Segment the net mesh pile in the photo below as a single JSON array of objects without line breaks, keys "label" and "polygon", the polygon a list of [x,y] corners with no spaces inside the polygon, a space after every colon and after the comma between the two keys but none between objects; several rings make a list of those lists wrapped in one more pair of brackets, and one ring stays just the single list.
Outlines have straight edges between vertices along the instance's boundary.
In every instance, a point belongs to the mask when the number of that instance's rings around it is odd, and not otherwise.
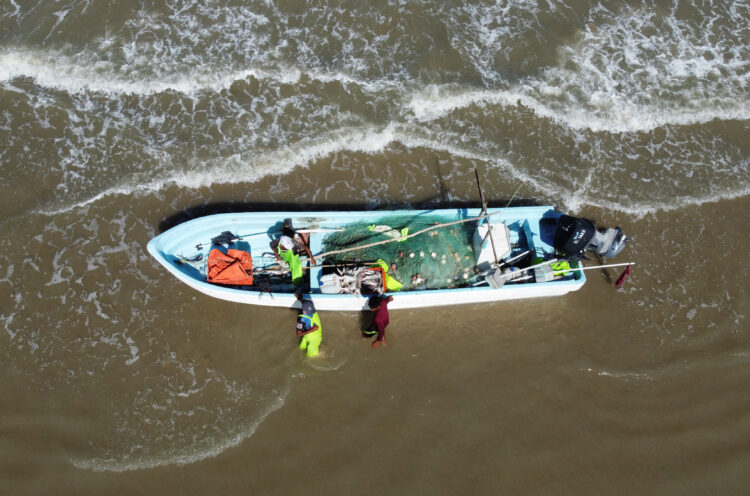
[{"label": "net mesh pile", "polygon": [[[403,284],[403,289],[438,289],[465,286],[472,282],[474,274],[473,270],[476,258],[472,245],[472,236],[475,229],[475,221],[445,227],[441,227],[402,241],[386,243],[380,245],[327,256],[325,260],[325,264],[343,264],[355,262],[374,262],[381,258],[389,267],[388,274]],[[409,235],[435,225],[456,220],[455,218],[424,216],[390,216],[382,218],[375,224],[361,222],[344,225],[345,230],[327,236],[323,242],[324,251],[332,251],[344,249],[399,237],[403,229],[408,228]]]}]

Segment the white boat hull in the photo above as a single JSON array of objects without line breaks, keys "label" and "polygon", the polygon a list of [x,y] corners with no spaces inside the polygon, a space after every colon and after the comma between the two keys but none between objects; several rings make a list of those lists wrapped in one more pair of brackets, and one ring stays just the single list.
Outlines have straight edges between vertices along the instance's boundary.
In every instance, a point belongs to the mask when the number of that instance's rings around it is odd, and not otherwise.
[{"label": "white boat hull", "polygon": [[[287,308],[299,305],[293,292],[268,292],[252,286],[244,288],[230,287],[208,283],[200,272],[178,262],[178,258],[191,256],[198,252],[205,259],[208,253],[211,238],[224,231],[242,234],[248,241],[253,257],[263,256],[268,257],[270,236],[266,234],[269,228],[283,218],[292,218],[296,226],[314,226],[318,233],[311,235],[310,244],[314,254],[319,254],[322,249],[321,240],[326,232],[348,223],[375,220],[389,214],[419,215],[424,213],[444,215],[454,218],[469,218],[479,214],[479,209],[446,209],[425,211],[313,212],[274,212],[221,214],[198,218],[176,226],[151,240],[147,247],[152,256],[180,281],[208,296],[238,303]],[[539,297],[558,296],[580,289],[587,281],[583,272],[578,270],[576,277],[544,282],[510,283],[498,288],[484,286],[429,290],[407,289],[393,294],[394,299],[388,308],[403,309],[480,303]],[[367,296],[352,294],[322,294],[319,288],[311,287],[309,291],[317,309],[332,311],[359,311],[367,308]],[[538,221],[544,213],[553,212],[552,207],[516,207],[493,212],[493,220],[506,222],[532,219]],[[536,232],[529,232],[536,245],[543,245]],[[207,245],[197,251],[197,244]],[[545,245],[543,249],[551,251],[552,247]]]}]

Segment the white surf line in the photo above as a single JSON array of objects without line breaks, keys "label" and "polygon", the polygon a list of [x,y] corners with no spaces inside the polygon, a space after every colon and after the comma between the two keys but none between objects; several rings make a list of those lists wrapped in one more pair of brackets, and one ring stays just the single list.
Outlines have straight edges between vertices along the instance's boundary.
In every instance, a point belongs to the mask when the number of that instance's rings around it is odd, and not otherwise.
[{"label": "white surf line", "polygon": [[744,121],[750,119],[750,101],[735,101],[731,109],[713,109],[668,111],[635,104],[620,105],[607,109],[606,113],[615,117],[601,117],[593,112],[570,109],[564,112],[554,110],[537,99],[521,91],[521,85],[517,89],[501,90],[464,90],[449,86],[441,87],[432,86],[425,89],[412,96],[408,104],[417,120],[423,122],[435,120],[458,110],[474,105],[485,107],[489,105],[501,105],[505,107],[527,107],[540,117],[549,119],[572,129],[599,132],[617,133],[650,131],[657,128],[670,125],[682,126],[706,123],[715,119]]},{"label": "white surf line", "polygon": [[611,372],[603,370],[598,371],[592,368],[587,368],[585,369],[580,369],[582,372],[593,373],[601,377],[608,377],[614,379],[623,380],[626,382],[630,379],[644,380],[653,381],[652,373],[644,372],[634,372],[630,371],[618,372]]},{"label": "white surf line", "polygon": [[284,405],[287,392],[263,411],[258,419],[239,431],[224,439],[207,441],[202,444],[211,446],[195,449],[187,448],[179,453],[166,453],[160,456],[156,455],[147,455],[136,461],[121,461],[111,458],[98,458],[88,459],[72,458],[68,460],[77,468],[101,472],[105,471],[120,472],[153,468],[169,465],[185,465],[194,463],[207,458],[213,458],[230,448],[237,446],[255,433],[259,425],[272,413],[279,409]]},{"label": "white surf line", "polygon": [[[268,155],[258,157],[248,162],[235,157],[230,157],[224,160],[225,165],[219,170],[215,167],[208,168],[202,172],[191,171],[187,172],[177,172],[171,177],[153,181],[121,184],[107,189],[87,199],[56,209],[36,209],[34,213],[52,216],[87,206],[109,196],[126,195],[140,192],[145,193],[161,190],[171,185],[194,189],[210,186],[214,184],[228,184],[239,181],[252,182],[272,174],[284,174],[298,166],[303,166],[317,159],[342,151],[357,151],[372,153],[382,150],[395,139],[389,126],[381,132],[365,131],[342,133],[335,139],[325,138],[298,144]],[[226,165],[236,160],[242,163],[244,170],[251,173],[246,175],[238,174],[238,169]]]},{"label": "white surf line", "polygon": [[501,170],[505,171],[512,177],[519,180],[525,184],[531,185],[537,190],[542,192],[559,191],[560,187],[550,184],[543,184],[537,179],[518,169],[509,161],[505,159],[488,155],[480,154],[441,142],[422,138],[401,136],[398,141],[408,148],[426,148],[430,150],[442,151],[453,156],[482,162],[493,165]]},{"label": "white surf line", "polygon": [[[53,216],[87,206],[109,196],[126,195],[140,192],[144,193],[161,190],[170,185],[175,185],[192,189],[210,186],[214,184],[228,184],[239,181],[252,182],[273,174],[284,174],[299,166],[305,166],[315,160],[343,151],[357,151],[367,153],[375,153],[384,149],[391,143],[397,141],[395,133],[395,125],[392,124],[379,131],[371,129],[341,130],[332,137],[325,137],[314,140],[308,140],[267,155],[262,155],[248,161],[235,157],[225,158],[223,166],[207,168],[203,171],[175,172],[172,177],[147,182],[127,183],[109,188],[87,199],[56,209],[36,209],[34,213]],[[237,167],[232,167],[238,160],[247,174],[238,174]]]},{"label": "white surf line", "polygon": [[328,73],[291,66],[272,69],[255,67],[223,73],[194,71],[190,75],[152,79],[144,79],[140,77],[132,80],[115,70],[107,62],[97,62],[87,65],[77,58],[51,52],[42,52],[24,49],[18,49],[0,54],[0,82],[8,82],[15,78],[28,77],[42,87],[60,90],[73,94],[88,92],[107,94],[132,94],[148,96],[172,90],[189,96],[205,91],[217,92],[229,89],[234,82],[245,80],[251,77],[260,80],[269,80],[284,84],[296,84],[304,77],[323,83],[338,82],[344,85],[355,85],[369,92],[398,87],[398,83],[386,80],[364,81],[340,72]]},{"label": "white surf line", "polygon": [[16,1],[17,0],[9,0],[11,5],[13,6],[15,10],[11,13],[7,13],[6,15],[8,18],[13,17],[17,17],[21,10],[21,8]]},{"label": "white surf line", "polygon": [[[371,81],[361,80],[341,72],[327,73],[295,67],[281,67],[277,69],[251,68],[221,74],[196,71],[186,76],[133,81],[111,68],[108,63],[98,62],[91,65],[84,65],[74,57],[53,53],[22,49],[0,53],[0,81],[10,81],[15,78],[26,77],[33,79],[38,85],[71,93],[95,92],[105,94],[132,94],[148,96],[172,90],[190,96],[206,91],[221,91],[229,89],[234,82],[246,80],[250,77],[260,80],[269,80],[284,84],[296,84],[305,77],[324,83],[337,82],[343,85],[355,85],[371,93],[391,89],[404,92],[404,83],[382,80]],[[750,120],[750,101],[740,101],[725,109],[711,108],[676,110],[656,109],[641,105],[622,103],[606,110],[607,115],[601,116],[591,111],[571,109],[565,112],[553,109],[522,89],[529,86],[551,94],[562,92],[536,80],[530,83],[506,89],[461,89],[451,86],[429,86],[412,94],[407,104],[418,121],[431,121],[445,116],[456,110],[472,106],[501,105],[505,107],[527,107],[540,117],[549,119],[572,129],[614,133],[646,131],[669,125],[691,125],[709,122],[715,119],[726,120]]]},{"label": "white surf line", "polygon": [[[673,198],[677,203],[655,202],[646,203],[642,206],[629,206],[613,201],[578,198],[583,193],[595,174],[595,169],[588,174],[583,184],[573,192],[567,192],[561,189],[559,185],[548,183],[546,184],[514,167],[509,161],[495,157],[479,154],[435,141],[417,138],[401,137],[397,141],[410,148],[424,147],[433,150],[443,151],[454,156],[476,160],[497,166],[525,184],[533,186],[536,190],[560,199],[567,211],[576,212],[584,205],[592,206],[601,209],[621,212],[641,218],[650,213],[655,213],[659,211],[673,211],[689,206],[699,206],[703,204],[735,199],[750,196],[750,185],[731,191],[697,197],[682,196]],[[570,196],[576,199],[571,201]]]},{"label": "white surf line", "polygon": [[[231,157],[224,160],[221,166],[208,167],[203,171],[176,172],[172,177],[147,182],[127,183],[109,188],[87,199],[60,208],[46,209],[36,209],[34,213],[51,216],[56,215],[87,206],[109,196],[158,191],[172,185],[193,189],[219,184],[229,184],[239,181],[252,182],[273,174],[284,174],[298,167],[305,167],[316,160],[344,151],[368,153],[379,153],[392,144],[399,143],[410,149],[421,148],[444,152],[454,156],[491,164],[540,191],[550,192],[559,191],[559,186],[544,183],[517,169],[505,159],[477,153],[434,140],[419,137],[417,132],[411,132],[408,128],[414,126],[397,123],[391,123],[383,128],[342,129],[330,136],[301,142],[272,154],[258,156],[248,161]],[[239,161],[242,168],[247,174],[238,173],[235,161]]]},{"label": "white surf line", "polygon": [[490,164],[536,190],[560,201],[570,211],[578,211],[584,204],[607,210],[620,211],[640,218],[649,213],[674,210],[687,206],[738,198],[750,195],[750,185],[731,191],[698,197],[673,197],[675,203],[653,202],[631,206],[612,201],[591,199],[584,196],[589,177],[575,191],[563,189],[559,185],[534,177],[520,170],[504,158],[479,153],[432,139],[420,137],[420,129],[413,125],[393,122],[383,128],[344,128],[328,136],[296,143],[274,153],[262,155],[246,160],[237,156],[221,159],[222,164],[204,167],[202,171],[175,172],[171,177],[145,182],[126,183],[110,188],[84,200],[56,209],[37,209],[34,213],[53,216],[87,206],[109,196],[159,191],[171,185],[193,189],[219,184],[256,181],[271,175],[285,174],[297,167],[307,167],[312,162],[343,151],[368,153],[378,153],[397,142],[410,149],[421,148],[444,152],[453,156]]},{"label": "white surf line", "polygon": [[688,196],[671,197],[676,203],[656,202],[645,203],[641,206],[630,206],[606,200],[601,200],[581,199],[577,204],[579,208],[583,205],[587,205],[606,210],[610,210],[622,212],[633,216],[636,218],[642,218],[648,214],[653,214],[661,211],[665,212],[677,210],[687,207],[732,200],[750,196],[750,185],[736,190],[696,197]]}]

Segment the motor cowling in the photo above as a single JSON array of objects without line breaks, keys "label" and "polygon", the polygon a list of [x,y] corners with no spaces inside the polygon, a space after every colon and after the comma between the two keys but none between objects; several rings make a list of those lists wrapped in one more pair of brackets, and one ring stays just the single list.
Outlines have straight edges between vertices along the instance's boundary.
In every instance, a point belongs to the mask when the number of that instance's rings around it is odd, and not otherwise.
[{"label": "motor cowling", "polygon": [[576,259],[585,259],[584,251],[588,250],[606,258],[611,258],[617,255],[624,247],[627,238],[619,227],[602,230],[598,230],[593,223],[585,219],[562,215],[558,220],[553,239],[554,248],[569,258]]},{"label": "motor cowling", "polygon": [[594,224],[587,220],[566,215],[562,215],[558,220],[554,235],[554,248],[562,253],[573,256],[582,253],[586,248],[591,240],[597,232]]}]

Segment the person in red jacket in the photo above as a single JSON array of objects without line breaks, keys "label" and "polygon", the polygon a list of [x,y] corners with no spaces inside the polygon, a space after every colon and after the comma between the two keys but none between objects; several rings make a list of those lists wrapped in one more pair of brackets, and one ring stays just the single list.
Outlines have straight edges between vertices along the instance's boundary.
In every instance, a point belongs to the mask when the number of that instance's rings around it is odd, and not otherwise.
[{"label": "person in red jacket", "polygon": [[385,338],[385,330],[389,322],[389,314],[387,304],[393,301],[393,297],[389,295],[375,296],[370,298],[368,305],[374,314],[372,321],[368,329],[363,331],[363,337],[371,337],[377,335],[376,339],[372,343],[372,347],[376,347],[380,344],[387,345]]}]

